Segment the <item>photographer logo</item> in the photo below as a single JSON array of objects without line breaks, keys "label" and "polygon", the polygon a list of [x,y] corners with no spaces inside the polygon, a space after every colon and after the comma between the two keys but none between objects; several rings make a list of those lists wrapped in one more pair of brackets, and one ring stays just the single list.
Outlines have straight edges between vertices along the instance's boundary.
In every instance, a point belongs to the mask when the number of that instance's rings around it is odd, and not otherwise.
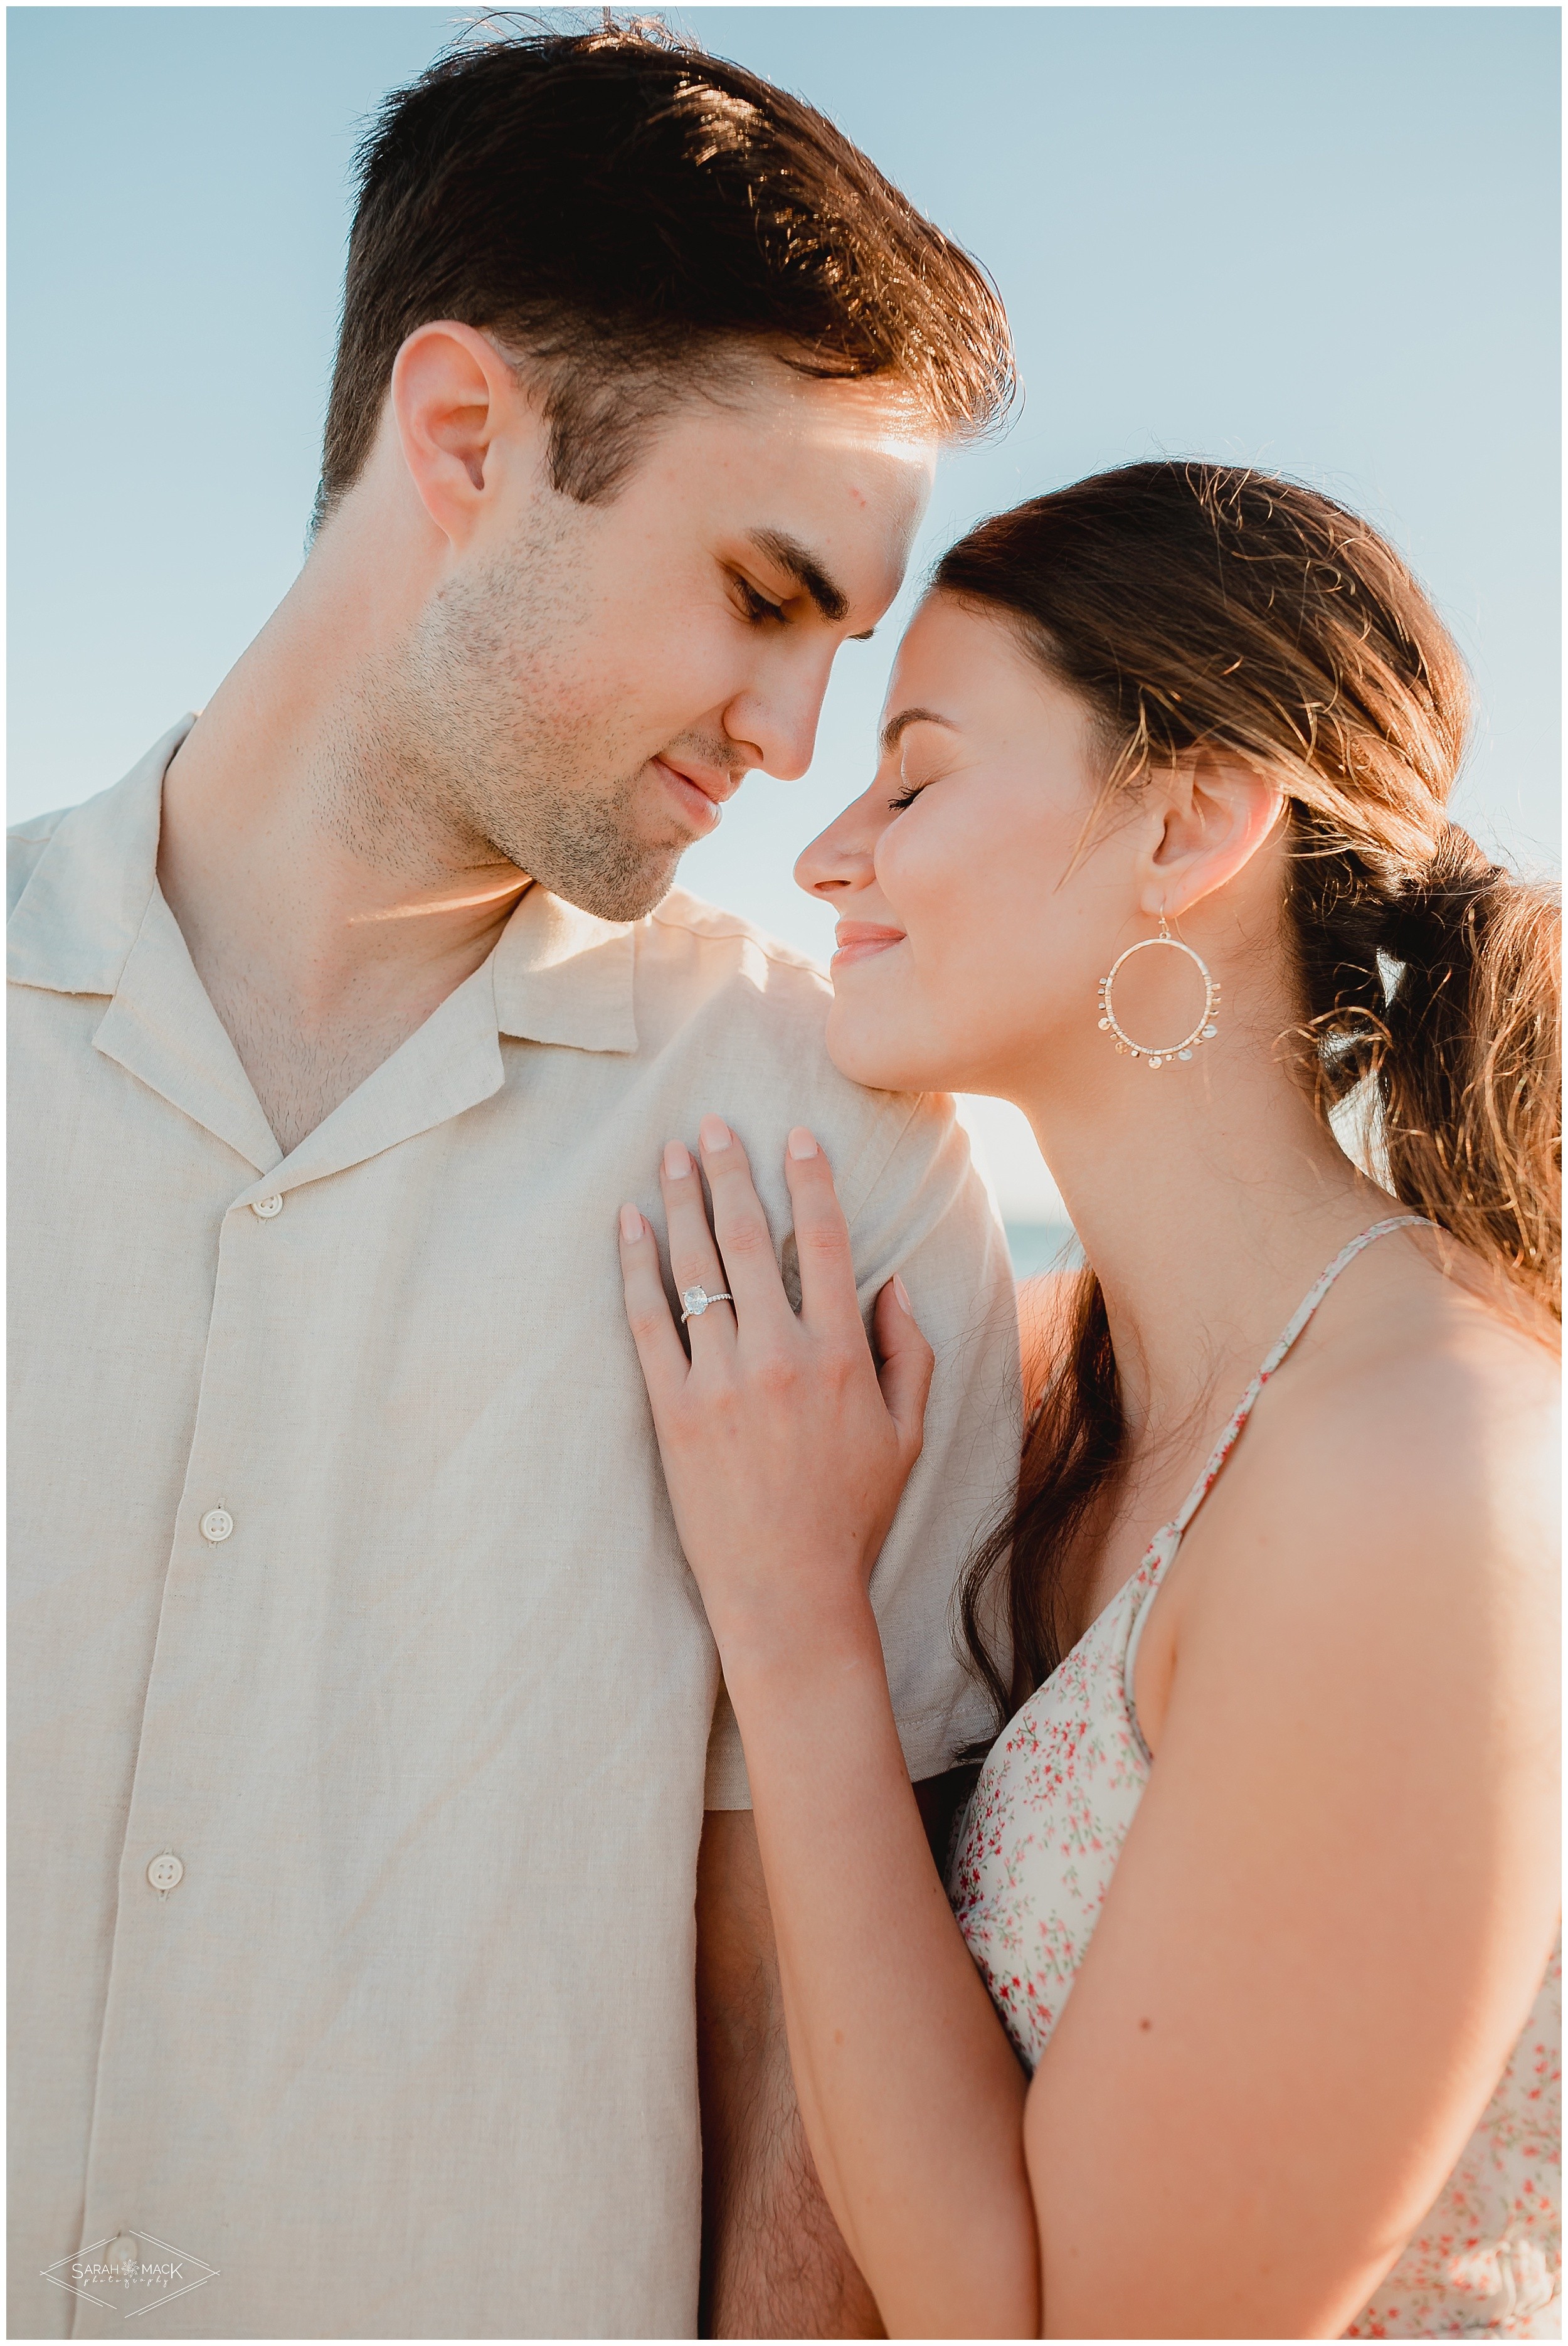
[{"label": "photographer logo", "polygon": [[55,2285],[129,2320],[163,2306],[218,2276],[216,2269],[155,2236],[123,2229],[101,2239],[45,2269],[42,2277]]}]

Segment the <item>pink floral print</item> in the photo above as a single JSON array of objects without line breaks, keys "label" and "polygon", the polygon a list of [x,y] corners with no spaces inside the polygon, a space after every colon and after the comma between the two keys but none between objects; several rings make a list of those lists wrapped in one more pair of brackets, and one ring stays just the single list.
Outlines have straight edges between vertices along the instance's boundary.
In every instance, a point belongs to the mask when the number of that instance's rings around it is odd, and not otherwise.
[{"label": "pink floral print", "polygon": [[[1026,2067],[1034,2069],[1069,1998],[1153,1764],[1137,1725],[1132,1690],[1138,1640],[1148,1604],[1264,1389],[1336,1278],[1368,1243],[1420,1218],[1398,1217],[1372,1227],[1344,1249],[1309,1292],[1247,1392],[1178,1515],[1156,1535],[1137,1571],[1003,1731],[984,1765],[956,1842],[949,1890],[966,1942]],[[1383,2283],[1343,2334],[1349,2338],[1561,2336],[1561,1944],[1559,1941],[1528,2021],[1492,2098],[1441,2194]]]}]

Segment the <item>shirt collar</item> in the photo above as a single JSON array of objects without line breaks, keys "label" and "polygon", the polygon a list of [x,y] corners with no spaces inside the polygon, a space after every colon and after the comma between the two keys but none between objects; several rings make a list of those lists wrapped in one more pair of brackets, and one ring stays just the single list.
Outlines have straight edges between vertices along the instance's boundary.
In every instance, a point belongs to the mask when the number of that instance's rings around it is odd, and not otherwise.
[{"label": "shirt collar", "polygon": [[608,922],[572,905],[535,884],[525,892],[497,944],[493,959],[498,1032],[510,1036],[589,1050],[630,1053],[638,1046],[633,1001],[636,954],[636,925]]},{"label": "shirt collar", "polygon": [[[114,787],[70,811],[59,821],[15,909],[8,933],[10,976],[20,982],[66,993],[115,994],[146,920],[156,881],[163,777],[196,719],[188,713]],[[636,925],[603,921],[535,885],[527,890],[504,931],[493,955],[497,1031],[509,1036],[584,1049],[631,1053],[637,1047],[633,1004]]]},{"label": "shirt collar", "polygon": [[164,773],[196,719],[188,713],[147,753],[120,782],[66,813],[57,824],[12,913],[7,935],[9,975],[15,981],[64,993],[113,995],[142,928],[155,885]]}]

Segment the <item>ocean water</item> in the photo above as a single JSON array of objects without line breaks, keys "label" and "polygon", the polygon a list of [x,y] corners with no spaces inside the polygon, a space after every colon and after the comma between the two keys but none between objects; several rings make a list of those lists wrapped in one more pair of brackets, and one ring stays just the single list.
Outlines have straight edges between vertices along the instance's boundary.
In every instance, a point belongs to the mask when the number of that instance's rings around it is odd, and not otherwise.
[{"label": "ocean water", "polygon": [[1072,1227],[1064,1223],[1022,1223],[1010,1221],[1004,1225],[1015,1278],[1021,1281],[1046,1270],[1079,1268],[1084,1259]]}]

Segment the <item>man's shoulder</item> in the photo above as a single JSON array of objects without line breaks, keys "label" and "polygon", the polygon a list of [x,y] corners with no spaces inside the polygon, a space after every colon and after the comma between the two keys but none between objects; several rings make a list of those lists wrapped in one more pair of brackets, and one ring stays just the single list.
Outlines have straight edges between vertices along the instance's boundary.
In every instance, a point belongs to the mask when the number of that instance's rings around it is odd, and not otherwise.
[{"label": "man's shoulder", "polygon": [[74,809],[65,808],[49,813],[27,817],[7,830],[7,918],[15,909],[36,868],[58,827]]},{"label": "man's shoulder", "polygon": [[62,821],[76,809],[73,806],[23,818],[6,830],[7,845],[13,850],[30,845],[41,851]]},{"label": "man's shoulder", "polygon": [[117,933],[134,900],[137,923],[152,885],[158,849],[163,777],[171,759],[197,720],[189,711],[152,745],[120,779],[73,805],[24,818],[8,829],[8,919],[58,834],[64,832],[44,883],[51,901],[51,918],[67,910],[80,936],[92,935],[95,923],[107,920]]},{"label": "man's shoulder", "polygon": [[794,1123],[808,1123],[828,1149],[850,1219],[873,1192],[912,1204],[918,1195],[934,1218],[973,1182],[969,1143],[951,1095],[870,1089],[841,1073],[829,1055],[825,1030],[833,991],[825,970],[809,955],[771,937],[743,917],[677,889],[666,897],[645,925],[648,949],[668,982],[639,998],[639,1033],[647,1009],[649,1041],[697,1046],[706,1078],[718,1086],[707,1103],[735,1117],[749,1148],[781,1151],[786,1129]]},{"label": "man's shoulder", "polygon": [[649,918],[657,944],[680,954],[696,955],[711,964],[713,975],[721,981],[726,976],[779,987],[783,995],[814,1006],[820,1016],[831,996],[830,983],[820,962],[775,938],[741,915],[711,903],[678,887],[666,895]]},{"label": "man's shoulder", "polygon": [[827,1051],[826,1028],[833,992],[826,971],[809,955],[780,942],[748,920],[681,890],[674,890],[639,927],[636,984],[638,1032],[656,1047],[699,1045],[734,1073],[752,1067],[759,1077],[812,1094],[799,1098],[799,1113],[824,1113],[824,1095],[848,1108],[853,1096],[881,1119],[889,1095],[865,1095],[835,1069]]},{"label": "man's shoulder", "polygon": [[163,776],[170,760],[196,719],[189,713],[151,747],[120,780],[74,805],[23,819],[8,832],[8,973],[16,982],[61,994],[114,994],[156,886]]},{"label": "man's shoulder", "polygon": [[762,1087],[791,1100],[797,1117],[829,1117],[855,1129],[904,1123],[919,1105],[916,1096],[868,1091],[838,1071],[828,1052],[825,1031],[833,992],[827,972],[808,954],[779,941],[743,917],[678,889],[662,900],[645,925],[646,943],[638,947],[638,1025],[647,1013],[650,1039],[657,1027],[664,1041],[696,1043],[733,1077],[747,1073]]}]

